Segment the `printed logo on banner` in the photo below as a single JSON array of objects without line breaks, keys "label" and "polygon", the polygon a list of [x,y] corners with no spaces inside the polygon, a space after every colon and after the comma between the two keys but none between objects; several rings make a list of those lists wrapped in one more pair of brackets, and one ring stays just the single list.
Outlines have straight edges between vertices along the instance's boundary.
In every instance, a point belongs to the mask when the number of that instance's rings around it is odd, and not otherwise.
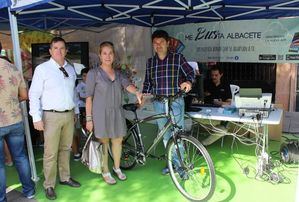
[{"label": "printed logo on banner", "polygon": [[284,60],[284,55],[277,55],[277,60]]},{"label": "printed logo on banner", "polygon": [[299,60],[299,54],[287,54],[286,56],[286,60]]},{"label": "printed logo on banner", "polygon": [[259,56],[259,60],[276,60],[276,55],[272,54],[260,54]]},{"label": "printed logo on banner", "polygon": [[176,52],[176,53],[180,53],[184,50],[185,46],[179,39],[172,37],[170,37],[169,42],[169,48],[168,46],[169,51]]},{"label": "printed logo on banner", "polygon": [[296,32],[294,35],[294,36],[290,45],[289,52],[299,52],[299,32]]}]

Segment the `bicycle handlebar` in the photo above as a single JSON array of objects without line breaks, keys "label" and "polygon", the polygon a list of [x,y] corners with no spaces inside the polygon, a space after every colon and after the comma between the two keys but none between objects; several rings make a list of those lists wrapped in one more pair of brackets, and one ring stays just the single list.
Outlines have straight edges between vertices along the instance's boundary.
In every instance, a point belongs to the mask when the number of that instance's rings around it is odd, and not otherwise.
[{"label": "bicycle handlebar", "polygon": [[184,90],[180,90],[174,95],[167,96],[165,95],[155,95],[154,100],[162,101],[163,102],[167,101],[167,100],[172,102],[174,100],[180,97],[184,97],[186,95],[186,91]]},{"label": "bicycle handlebar", "polygon": [[[169,101],[170,102],[171,102],[176,99],[180,97],[181,97],[185,96],[186,92],[185,90],[179,90],[179,92],[172,96],[156,96],[152,99],[157,100],[163,102]],[[123,105],[123,108],[128,111],[133,111],[133,112],[137,110],[140,106],[140,104],[136,103],[129,103],[131,104],[127,104]]]}]

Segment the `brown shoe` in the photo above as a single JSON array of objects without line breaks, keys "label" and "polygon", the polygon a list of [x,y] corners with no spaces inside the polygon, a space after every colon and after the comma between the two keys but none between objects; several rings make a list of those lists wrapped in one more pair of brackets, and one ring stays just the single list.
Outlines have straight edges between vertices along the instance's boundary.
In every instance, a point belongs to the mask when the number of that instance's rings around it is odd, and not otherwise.
[{"label": "brown shoe", "polygon": [[73,179],[71,177],[68,181],[60,182],[62,181],[58,182],[62,185],[67,185],[72,187],[76,187],[76,188],[81,186],[81,184]]},{"label": "brown shoe", "polygon": [[45,191],[46,197],[50,200],[55,200],[57,197],[53,187],[48,187],[50,188],[46,188]]}]

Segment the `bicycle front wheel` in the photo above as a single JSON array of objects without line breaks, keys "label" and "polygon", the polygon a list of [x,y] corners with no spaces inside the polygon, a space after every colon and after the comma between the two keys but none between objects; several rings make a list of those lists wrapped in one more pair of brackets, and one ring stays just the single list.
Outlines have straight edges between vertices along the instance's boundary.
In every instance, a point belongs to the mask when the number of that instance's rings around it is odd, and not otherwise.
[{"label": "bicycle front wheel", "polygon": [[204,146],[196,139],[192,137],[188,136],[182,134],[178,136],[178,151],[172,138],[169,142],[167,149],[167,160],[168,166],[170,173],[171,178],[178,190],[188,199],[192,201],[206,201],[211,198],[215,190],[215,172],[214,168],[213,163],[210,156]]}]

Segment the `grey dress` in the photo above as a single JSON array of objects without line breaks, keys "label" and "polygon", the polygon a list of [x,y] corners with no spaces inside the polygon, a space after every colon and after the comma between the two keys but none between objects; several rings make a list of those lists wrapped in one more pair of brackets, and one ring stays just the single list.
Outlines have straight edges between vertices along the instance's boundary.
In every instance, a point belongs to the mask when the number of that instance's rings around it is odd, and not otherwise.
[{"label": "grey dress", "polygon": [[92,112],[94,129],[95,135],[98,138],[112,138],[121,137],[126,135],[126,126],[123,109],[122,108],[122,88],[126,89],[130,84],[130,83],[127,77],[119,71],[115,70],[115,80],[111,81],[105,71],[101,68],[96,68],[90,70],[87,75],[86,87],[86,91],[87,97],[92,96],[93,98]]}]

